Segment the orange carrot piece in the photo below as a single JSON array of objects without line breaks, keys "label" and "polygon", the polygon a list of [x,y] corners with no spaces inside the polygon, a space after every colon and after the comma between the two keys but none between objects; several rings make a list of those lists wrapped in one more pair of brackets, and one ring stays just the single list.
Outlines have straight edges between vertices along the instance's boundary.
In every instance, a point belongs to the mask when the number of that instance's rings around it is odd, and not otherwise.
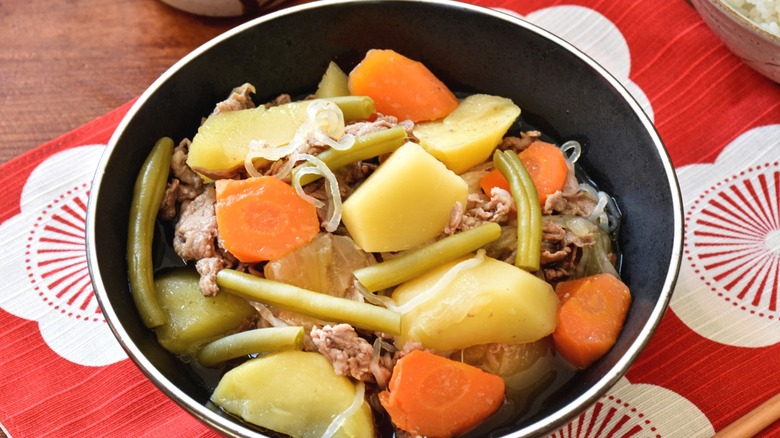
[{"label": "orange carrot piece", "polygon": [[450,437],[462,433],[475,426],[497,411],[504,401],[505,382],[498,376],[488,373],[476,367],[442,357],[426,351],[415,350],[399,360],[394,369],[387,389],[379,394],[379,400],[390,416],[395,426],[407,432],[432,438],[441,438]]},{"label": "orange carrot piece", "polygon": [[553,338],[556,349],[563,357],[578,368],[586,368],[606,353],[615,343],[624,323],[631,300],[629,288],[619,279],[612,275],[605,273],[559,283],[555,291],[561,303],[557,317],[558,323]]},{"label": "orange carrot piece", "polygon": [[351,94],[369,96],[374,100],[377,111],[383,114],[394,116],[402,120],[409,119],[415,122],[428,121],[443,118],[457,107],[459,102],[455,95],[422,63],[410,59],[392,50],[373,49],[368,51],[365,57],[348,75],[348,86]]},{"label": "orange carrot piece", "polygon": [[505,177],[501,173],[498,169],[494,169],[489,172],[480,179],[479,184],[481,188],[486,195],[490,196],[493,188],[500,188],[509,192],[510,190],[509,184]]},{"label": "orange carrot piece", "polygon": [[547,196],[551,195],[563,188],[567,178],[568,172],[568,167],[564,156],[560,148],[552,144],[536,140],[530,146],[517,155],[523,163],[535,185],[541,205],[545,203]]},{"label": "orange carrot piece", "polygon": [[316,209],[313,205],[301,198],[290,185],[274,177],[263,176],[241,180],[217,180],[215,184],[217,200],[216,205],[216,217],[218,229],[225,248],[241,262],[250,263],[279,258],[311,241],[321,231]]}]

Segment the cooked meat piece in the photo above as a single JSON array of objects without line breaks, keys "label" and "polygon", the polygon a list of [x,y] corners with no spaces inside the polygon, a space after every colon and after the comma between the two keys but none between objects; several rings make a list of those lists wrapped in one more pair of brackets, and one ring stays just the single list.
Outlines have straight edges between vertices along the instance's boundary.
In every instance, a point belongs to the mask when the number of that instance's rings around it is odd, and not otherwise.
[{"label": "cooked meat piece", "polygon": [[175,178],[168,182],[158,213],[161,220],[171,220],[177,216],[177,205],[180,181]]},{"label": "cooked meat piece", "polygon": [[450,211],[449,222],[445,227],[444,232],[445,234],[450,235],[455,234],[458,230],[463,222],[464,216],[464,210],[463,206],[460,202],[456,202]]},{"label": "cooked meat piece", "polygon": [[475,206],[471,210],[474,216],[488,221],[502,223],[511,212],[514,201],[511,194],[505,190],[498,188],[492,188],[489,200],[484,204]]},{"label": "cooked meat piece", "polygon": [[216,106],[212,113],[212,115],[219,113],[246,109],[255,107],[254,103],[251,99],[251,94],[254,94],[256,91],[254,86],[248,83],[246,83],[238,87],[234,88],[228,98],[216,104]]},{"label": "cooked meat piece", "polygon": [[594,197],[587,192],[583,191],[578,191],[574,193],[570,193],[559,191],[548,196],[542,210],[543,215],[559,214],[566,215],[574,215],[586,217],[590,215],[596,207],[597,201]]},{"label": "cooked meat piece", "polygon": [[175,227],[175,233],[173,241],[174,250],[183,260],[198,260],[217,256],[216,241],[218,235],[215,211],[216,196],[214,186],[209,186],[204,192],[186,205],[182,210],[178,221]]},{"label": "cooked meat piece", "polygon": [[521,132],[520,137],[510,136],[505,137],[502,142],[498,147],[501,150],[513,150],[518,153],[524,150],[532,143],[541,137],[541,132],[537,131],[528,131],[526,132]]},{"label": "cooked meat piece", "polygon": [[546,265],[562,261],[571,255],[572,251],[570,247],[564,247],[563,249],[559,250],[553,252],[549,250],[543,250],[541,253],[541,257],[540,261],[541,265]]},{"label": "cooked meat piece", "polygon": [[178,214],[177,207],[178,203],[188,201],[194,199],[203,192],[204,185],[201,177],[190,168],[186,163],[188,151],[190,143],[189,139],[184,139],[173,151],[171,163],[171,169],[173,177],[168,183],[166,189],[160,208],[159,214],[161,219],[166,220],[172,220]]},{"label": "cooked meat piece", "polygon": [[201,293],[205,296],[216,296],[219,292],[219,288],[216,281],[217,274],[225,267],[222,257],[210,257],[208,258],[201,259],[196,262],[196,269],[200,275],[199,286]]},{"label": "cooked meat piece", "polygon": [[285,104],[292,102],[291,96],[288,94],[282,94],[278,96],[273,100],[264,104],[265,107],[268,108]]},{"label": "cooked meat piece", "polygon": [[467,205],[465,209],[459,202],[454,205],[450,214],[450,222],[445,228],[444,233],[450,235],[460,231],[471,229],[488,222],[495,222],[501,224],[506,222],[511,214],[514,201],[510,193],[501,189],[496,188],[491,191],[491,196],[488,197],[480,193],[469,193],[467,200]]},{"label": "cooked meat piece", "polygon": [[357,122],[346,126],[345,133],[354,135],[356,137],[400,126],[405,128],[407,135],[407,140],[417,142],[417,138],[413,135],[414,123],[410,120],[405,120],[400,123],[396,117],[383,115],[379,115],[374,121],[367,121]]},{"label": "cooked meat piece", "polygon": [[362,381],[372,381],[376,380],[371,370],[371,366],[374,350],[371,344],[357,334],[352,326],[348,324],[338,324],[334,326],[326,325],[320,329],[315,327],[311,331],[311,338],[318,349],[333,365],[337,375],[349,376]]},{"label": "cooked meat piece", "polygon": [[544,219],[543,226],[541,261],[542,273],[547,281],[553,284],[557,282],[571,278],[575,269],[577,260],[581,253],[581,248],[592,245],[594,241],[593,235],[578,236],[557,222]]},{"label": "cooked meat piece", "polygon": [[171,168],[174,178],[180,180],[179,201],[186,199],[191,200],[198,196],[203,190],[204,185],[202,178],[189,167],[186,162],[188,155],[189,146],[191,142],[187,139],[183,139],[174,150],[172,155]]}]

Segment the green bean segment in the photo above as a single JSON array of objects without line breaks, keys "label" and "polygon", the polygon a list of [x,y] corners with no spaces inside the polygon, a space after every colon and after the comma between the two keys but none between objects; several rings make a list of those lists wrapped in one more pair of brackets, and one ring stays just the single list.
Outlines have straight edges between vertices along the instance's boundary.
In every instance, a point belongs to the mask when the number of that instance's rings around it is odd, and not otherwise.
[{"label": "green bean segment", "polygon": [[[327,149],[316,156],[323,161],[330,170],[336,170],[352,163],[393,152],[401,146],[406,138],[406,130],[402,127],[395,127],[357,137],[353,146],[345,150]],[[301,177],[301,184],[306,185],[322,177],[317,174],[308,174]],[[303,164],[293,169],[293,174],[301,168],[311,164]]]},{"label": "green bean segment", "polygon": [[353,274],[358,280],[369,292],[373,292],[385,289],[415,278],[436,267],[470,253],[497,239],[501,233],[501,226],[495,223],[489,222],[468,230],[447,237],[415,250],[410,251],[398,257],[380,263],[355,270]]},{"label": "green bean segment", "polygon": [[518,243],[515,262],[515,266],[530,271],[537,271],[540,267],[542,228],[541,207],[535,185],[522,162],[514,151],[508,150],[506,151],[496,151],[493,156],[494,165],[509,183],[511,193],[515,201],[517,211]]},{"label": "green bean segment", "polygon": [[203,367],[216,367],[229,360],[257,353],[262,353],[286,350],[303,350],[304,328],[299,326],[291,326],[289,327],[276,327],[255,329],[237,333],[221,338],[206,345],[197,353],[197,360]]},{"label": "green bean segment", "polygon": [[147,327],[152,328],[165,324],[167,318],[157,300],[154,283],[153,252],[152,248],[156,217],[166,188],[173,148],[173,140],[166,136],[158,140],[143,164],[135,183],[129,218],[127,252],[128,271],[131,294],[143,321]]},{"label": "green bean segment", "polygon": [[345,121],[349,122],[352,121],[364,120],[368,118],[376,112],[374,100],[367,96],[339,96],[337,97],[329,97],[325,99],[336,104],[342,111]]},{"label": "green bean segment", "polygon": [[230,269],[224,269],[217,274],[217,284],[223,290],[249,300],[271,305],[281,309],[309,316],[327,321],[348,323],[356,327],[396,335],[401,334],[401,315],[397,312],[374,305],[311,291],[291,285],[255,276]]}]

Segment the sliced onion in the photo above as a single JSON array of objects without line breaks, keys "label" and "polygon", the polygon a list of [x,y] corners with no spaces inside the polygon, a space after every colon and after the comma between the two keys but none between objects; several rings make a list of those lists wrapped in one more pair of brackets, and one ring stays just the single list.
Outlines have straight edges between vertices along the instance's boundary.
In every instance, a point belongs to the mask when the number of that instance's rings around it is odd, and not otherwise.
[{"label": "sliced onion", "polygon": [[600,191],[597,195],[598,202],[593,211],[588,217],[588,220],[598,225],[605,230],[609,228],[609,225],[605,209],[609,199],[608,195],[605,193]]},{"label": "sliced onion", "polygon": [[451,268],[429,289],[417,295],[409,301],[398,307],[395,310],[403,314],[430,300],[442,290],[447,288],[455,279],[460,273],[467,270],[475,267],[483,263],[485,259],[485,250],[480,249],[474,257],[465,260],[458,263]]},{"label": "sliced onion", "polygon": [[577,236],[581,237],[592,234],[596,231],[595,226],[592,222],[585,218],[578,216],[566,216],[565,218],[564,225]]},{"label": "sliced onion", "polygon": [[293,177],[292,184],[298,195],[299,196],[316,207],[319,208],[323,207],[325,204],[321,201],[306,193],[305,192],[300,182],[301,178],[305,175],[313,174],[316,175],[321,175],[321,172],[315,167],[302,167],[299,171],[295,173]]},{"label": "sliced onion", "polygon": [[580,143],[574,140],[570,140],[561,145],[560,148],[564,155],[567,160],[572,163],[576,163],[581,156],[582,150]]},{"label": "sliced onion", "polygon": [[326,192],[330,202],[328,206],[327,220],[323,223],[323,227],[329,232],[335,231],[341,221],[342,203],[338,183],[334,174],[323,161],[312,155],[308,154],[301,154],[296,157],[313,165],[314,166],[305,166],[300,169],[294,174],[292,183],[297,193],[304,199],[308,201],[313,198],[304,192],[303,188],[300,181],[303,174],[317,174],[326,179]]},{"label": "sliced onion", "polygon": [[354,136],[345,133],[345,123],[343,113],[339,107],[331,101],[318,99],[311,102],[307,109],[307,121],[310,127],[311,135],[314,139],[335,149],[340,150],[344,150],[350,148],[354,143]]},{"label": "sliced onion", "polygon": [[346,150],[350,148],[354,145],[355,141],[355,137],[351,134],[346,134],[342,136],[339,140],[335,140],[323,131],[318,129],[314,131],[313,136],[315,140],[332,148],[333,149],[342,150]]},{"label": "sliced onion", "polygon": [[394,301],[389,297],[382,295],[378,294],[374,294],[368,291],[359,281],[355,280],[353,283],[353,286],[358,292],[368,303],[387,308],[391,310],[396,310],[397,307]]},{"label": "sliced onion", "polygon": [[365,384],[362,382],[358,382],[355,386],[355,395],[351,404],[348,408],[337,415],[332,421],[321,437],[325,438],[332,438],[344,423],[348,419],[363,405],[365,394]]},{"label": "sliced onion", "polygon": [[264,155],[266,149],[270,147],[269,144],[261,140],[254,140],[249,142],[249,149],[245,157],[244,162],[244,166],[248,174],[253,177],[258,177],[263,175],[255,168],[253,160],[256,158],[263,158],[263,153]]},{"label": "sliced onion", "polygon": [[[307,108],[307,118],[297,130],[293,138],[287,145],[279,146],[272,146],[263,140],[259,139],[250,141],[248,151],[244,160],[244,165],[248,174],[255,177],[262,176],[254,166],[253,160],[259,158],[274,162],[284,158],[305,152],[309,139],[316,141],[338,150],[346,150],[354,145],[355,137],[350,134],[345,134],[345,125],[343,113],[337,105],[330,101],[320,99],[311,101]],[[290,159],[274,176],[280,179],[286,178],[298,160]]]},{"label": "sliced onion", "polygon": [[271,326],[276,327],[286,327],[290,325],[273,315],[270,309],[265,305],[257,302],[253,302],[252,304],[258,312],[263,319],[268,322]]}]

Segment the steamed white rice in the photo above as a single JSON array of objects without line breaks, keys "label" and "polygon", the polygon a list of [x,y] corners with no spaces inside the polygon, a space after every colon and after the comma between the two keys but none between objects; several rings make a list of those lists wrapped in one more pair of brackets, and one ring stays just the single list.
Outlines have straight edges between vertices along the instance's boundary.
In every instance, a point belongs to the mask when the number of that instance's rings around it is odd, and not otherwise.
[{"label": "steamed white rice", "polygon": [[736,9],[752,21],[762,28],[776,35],[780,36],[780,0],[725,0],[729,3]]}]

